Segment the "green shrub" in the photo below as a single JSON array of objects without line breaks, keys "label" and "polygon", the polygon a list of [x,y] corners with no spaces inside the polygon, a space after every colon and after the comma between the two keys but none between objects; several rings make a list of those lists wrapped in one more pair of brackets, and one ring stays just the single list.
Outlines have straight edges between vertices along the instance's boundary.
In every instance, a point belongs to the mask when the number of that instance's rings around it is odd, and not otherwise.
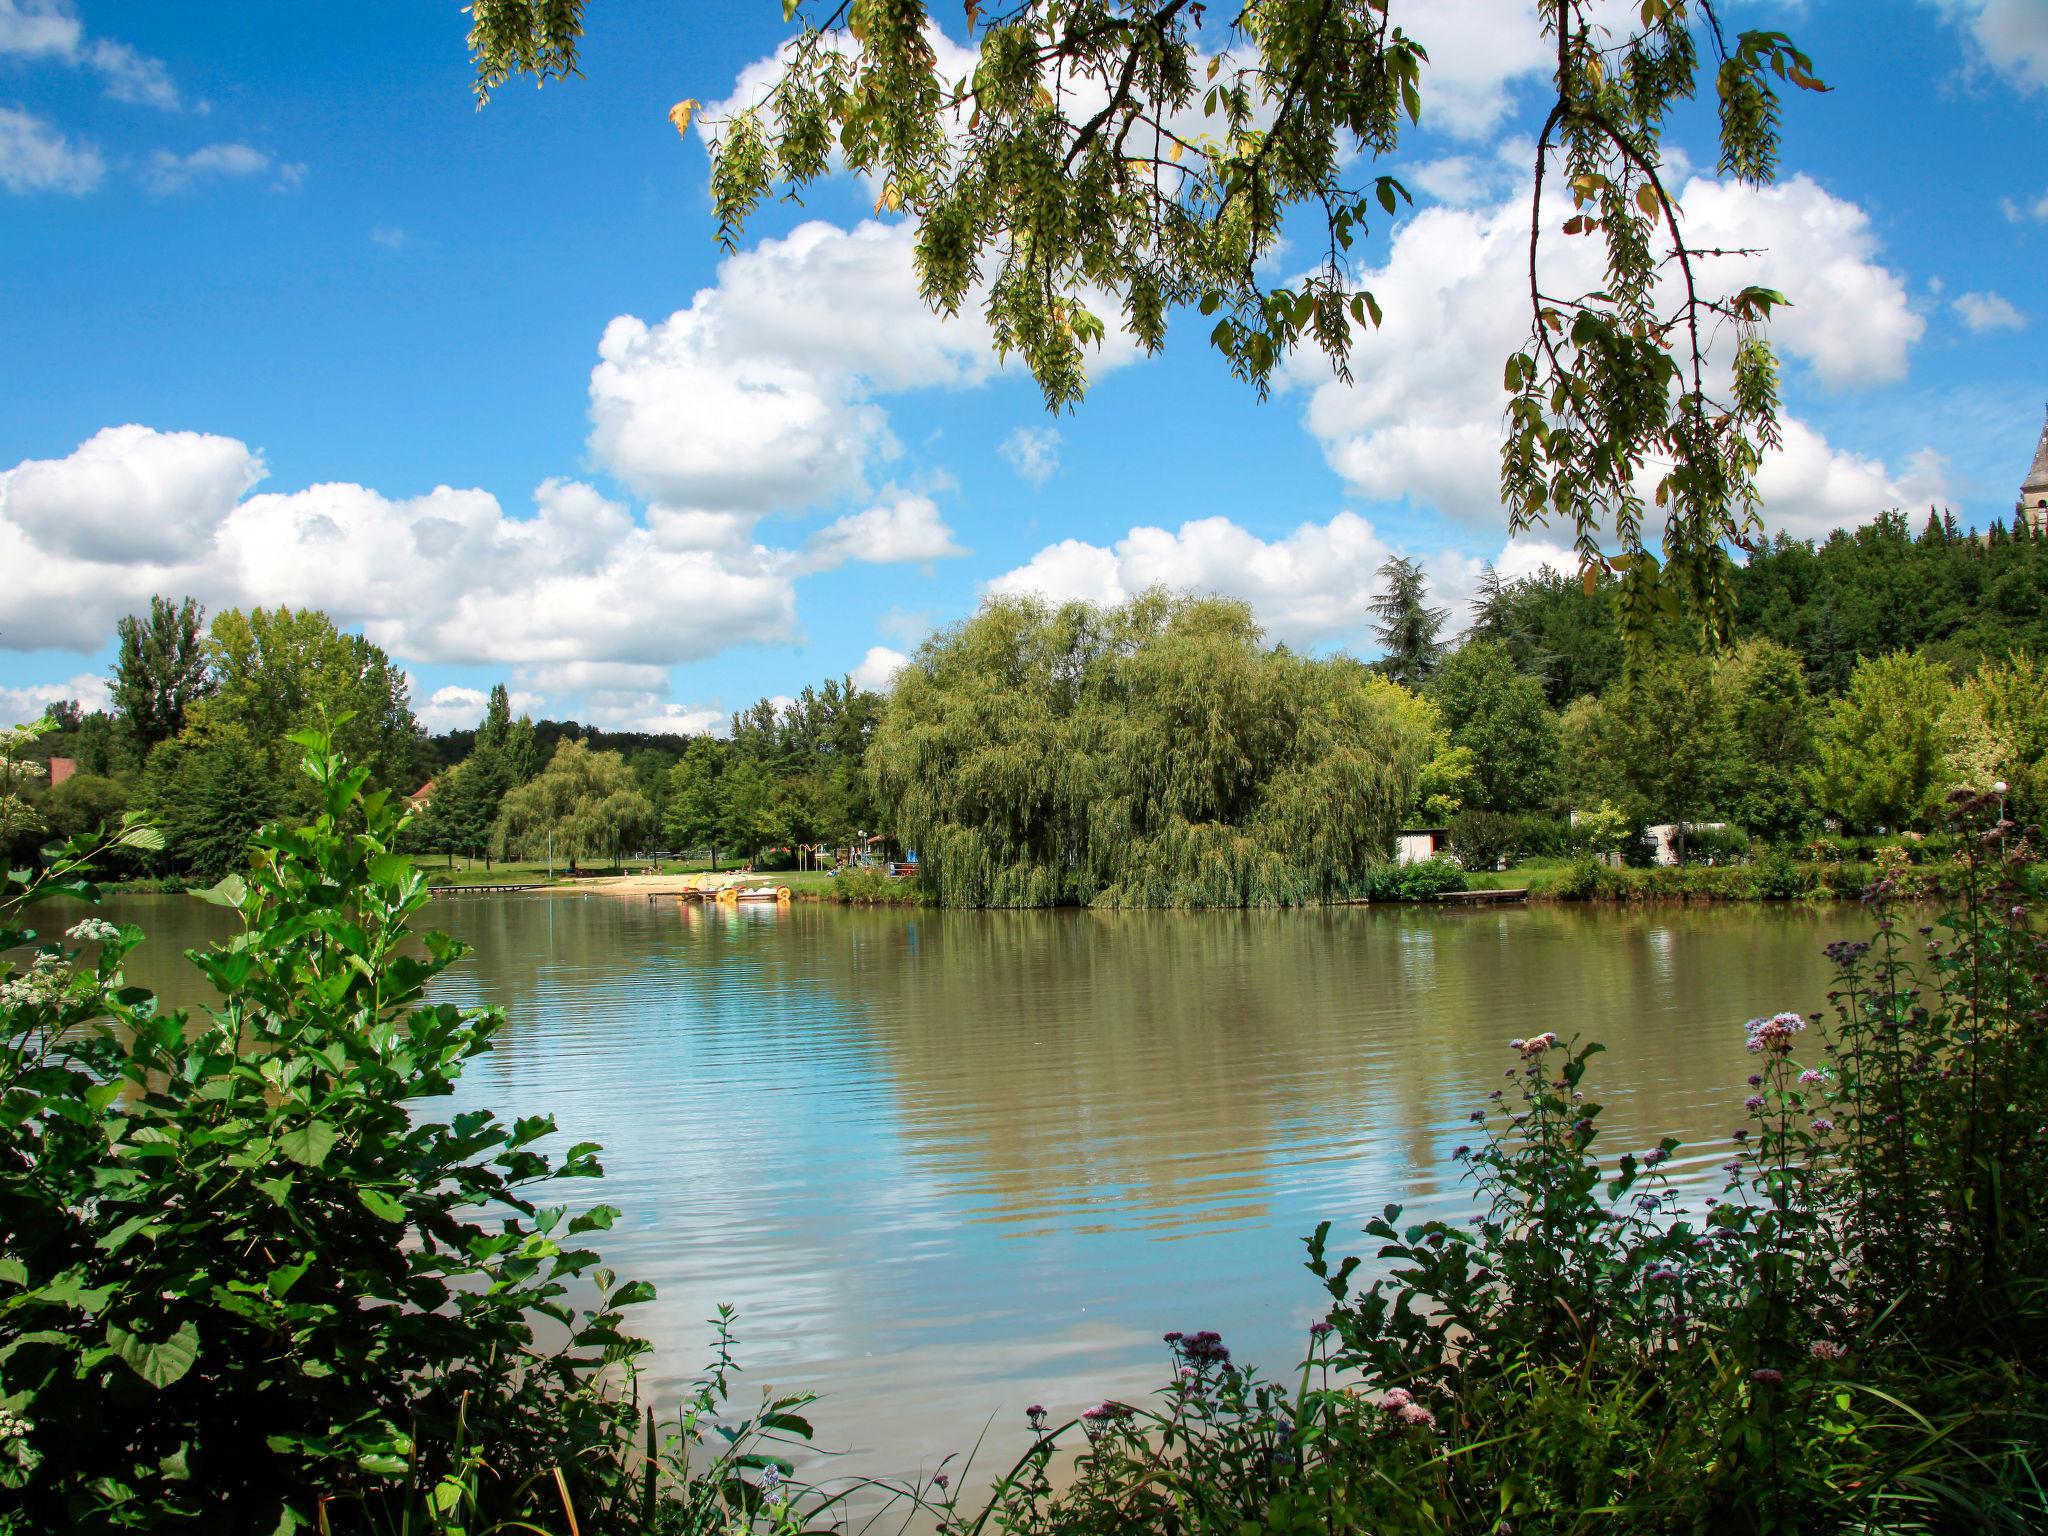
[{"label": "green shrub", "polygon": [[1445,893],[1463,891],[1469,887],[1463,869],[1445,859],[1431,859],[1395,867],[1394,887],[1400,899],[1414,901],[1429,900]]},{"label": "green shrub", "polygon": [[1443,893],[1464,890],[1470,885],[1463,871],[1447,860],[1439,858],[1407,864],[1387,864],[1371,866],[1353,881],[1347,893],[1354,898],[1376,903],[1430,900]]},{"label": "green shrub", "polygon": [[[612,1224],[611,1207],[540,1207],[533,1196],[552,1179],[599,1176],[595,1144],[542,1153],[556,1122],[542,1115],[505,1123],[485,1109],[438,1121],[429,1112],[502,1027],[500,1012],[427,1001],[427,986],[465,952],[445,936],[407,928],[428,897],[425,878],[391,848],[404,819],[313,736],[303,739],[322,812],[304,828],[264,827],[244,868],[205,895],[240,917],[237,935],[191,958],[221,999],[203,1020],[161,1010],[122,973],[141,931],[88,918],[55,939],[20,926],[28,909],[60,893],[94,900],[88,864],[109,846],[148,846],[144,828],[66,848],[39,878],[15,871],[0,910],[0,951],[34,943],[32,956],[0,968],[0,1404],[11,1432],[0,1433],[0,1530],[208,1529],[265,1532],[421,1523],[471,1527],[575,1507],[598,1530],[653,1499],[724,1394],[723,1366],[705,1381],[665,1463],[631,1393],[646,1344],[623,1330],[623,1311],[653,1291],[613,1276],[579,1240]],[[770,1404],[743,1436],[803,1430],[786,1402]],[[705,1500],[734,1497],[735,1463],[717,1457]]]},{"label": "green shrub", "polygon": [[1607,892],[1610,871],[1596,860],[1584,858],[1574,861],[1557,872],[1547,885],[1546,894],[1556,900],[1573,902],[1589,900]]},{"label": "green shrub", "polygon": [[1760,900],[1793,900],[1805,895],[1809,888],[1809,874],[1790,850],[1780,847],[1766,849],[1753,863],[1750,872],[1752,892]]},{"label": "green shrub", "polygon": [[1578,831],[1567,818],[1537,814],[1525,814],[1516,817],[1515,850],[1520,857],[1545,859],[1565,857],[1581,850]]},{"label": "green shrub", "polygon": [[863,905],[927,906],[935,904],[931,888],[921,875],[893,879],[880,869],[848,868],[834,876],[827,887],[828,899],[842,904]]},{"label": "green shrub", "polygon": [[[1751,1020],[1748,1117],[1724,1146],[1721,1191],[1703,1202],[1675,1138],[1617,1155],[1606,1148],[1588,1064],[1599,1049],[1544,1036],[1511,1042],[1513,1088],[1495,1092],[1471,1145],[1455,1149],[1472,1182],[1472,1217],[1410,1221],[1392,1204],[1364,1228],[1384,1277],[1358,1290],[1359,1258],[1334,1259],[1327,1222],[1309,1240],[1309,1264],[1332,1298],[1297,1379],[1265,1381],[1210,1332],[1167,1334],[1174,1377],[1148,1407],[1106,1401],[1057,1429],[1033,1409],[1037,1444],[970,1528],[1064,1536],[1193,1532],[1688,1533],[2034,1532],[2048,1527],[2048,1285],[2048,1036],[2038,1026],[2048,972],[2025,908],[2046,894],[2018,851],[1995,850],[1964,866],[1964,905],[1924,947],[1881,886],[1877,941],[1829,946],[1837,971],[1831,1040],[1794,1011]],[[1054,1468],[1061,1441],[1079,1437],[1071,1465]]]},{"label": "green shrub", "polygon": [[1750,841],[1748,834],[1737,827],[1693,827],[1686,830],[1684,842],[1684,857],[1689,864],[1704,864],[1723,865],[1739,861],[1748,856]]}]

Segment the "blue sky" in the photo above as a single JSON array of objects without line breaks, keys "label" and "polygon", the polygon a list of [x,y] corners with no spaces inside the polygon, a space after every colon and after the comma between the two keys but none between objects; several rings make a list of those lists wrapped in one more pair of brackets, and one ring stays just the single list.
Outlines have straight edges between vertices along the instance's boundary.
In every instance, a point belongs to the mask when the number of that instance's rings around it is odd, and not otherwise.
[{"label": "blue sky", "polygon": [[[1493,489],[1500,363],[1522,330],[1512,271],[1524,149],[1544,79],[1525,0],[1411,0],[1408,22],[1432,50],[1425,121],[1398,163],[1419,205],[1364,253],[1389,324],[1362,347],[1350,388],[1306,360],[1263,407],[1223,373],[1198,324],[1180,325],[1154,361],[1111,347],[1080,413],[1051,421],[1029,379],[995,365],[980,328],[926,317],[908,286],[903,231],[870,222],[871,195],[846,182],[762,218],[731,262],[713,248],[702,140],[680,141],[665,119],[674,100],[728,101],[782,33],[775,0],[593,5],[583,80],[472,104],[459,6],[404,0],[321,8],[0,1],[0,714],[92,692],[118,618],[158,590],[227,603],[316,603],[403,659],[430,725],[468,723],[490,682],[508,678],[536,712],[681,730],[843,670],[877,679],[931,627],[964,616],[991,586],[1109,599],[1153,581],[1242,594],[1283,639],[1367,651],[1371,571],[1393,550],[1418,555],[1455,601],[1489,558],[1526,570],[1550,553],[1542,537],[1509,546]],[[1785,290],[1789,450],[1765,475],[1772,523],[1803,533],[1935,501],[1978,523],[2009,512],[2048,392],[2048,0],[1731,0],[1734,23],[1791,30],[1836,90],[1788,102],[1783,184],[1764,194],[1715,185],[1705,116],[1685,123],[1689,221],[1771,247],[1754,276]]]}]

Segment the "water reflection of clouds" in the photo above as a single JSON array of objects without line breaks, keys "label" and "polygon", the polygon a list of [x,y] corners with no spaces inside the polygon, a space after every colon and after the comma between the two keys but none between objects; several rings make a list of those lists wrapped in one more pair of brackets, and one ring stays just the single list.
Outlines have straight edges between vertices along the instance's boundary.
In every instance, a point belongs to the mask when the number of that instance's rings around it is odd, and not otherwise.
[{"label": "water reflection of clouds", "polygon": [[[1295,1363],[1321,1293],[1299,1267],[1301,1237],[1328,1217],[1335,1249],[1371,1253],[1358,1228],[1389,1202],[1420,1218],[1466,1208],[1453,1148],[1480,1139],[1467,1114],[1506,1081],[1507,1039],[1551,1029],[1607,1042],[1593,1073],[1613,1155],[1650,1146],[1666,1130],[1719,1140],[1741,1115],[1741,1019],[1823,991],[1822,924],[1801,914],[1370,910],[1251,914],[714,911],[598,898],[450,902],[433,916],[477,947],[445,995],[509,1007],[501,1049],[473,1066],[453,1107],[555,1113],[568,1138],[603,1141],[610,1178],[562,1194],[622,1207],[606,1260],[661,1291],[635,1321],[657,1344],[659,1387],[669,1392],[701,1364],[716,1303],[737,1304],[746,1382],[820,1388],[824,1435],[871,1451],[865,1470],[900,1471],[965,1446],[999,1407],[992,1447],[1015,1447],[1026,1402],[1072,1407],[1107,1393],[1133,1396],[1162,1376],[1161,1330],[1216,1326],[1241,1354],[1281,1371]],[[201,939],[212,908],[152,908],[160,955]],[[1701,1177],[1726,1155],[1710,1143],[1678,1163]]]}]

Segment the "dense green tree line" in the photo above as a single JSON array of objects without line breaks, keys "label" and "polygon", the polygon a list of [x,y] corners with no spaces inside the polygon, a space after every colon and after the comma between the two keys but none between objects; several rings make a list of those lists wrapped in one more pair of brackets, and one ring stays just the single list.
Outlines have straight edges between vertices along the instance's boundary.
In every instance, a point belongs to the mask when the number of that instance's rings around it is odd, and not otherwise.
[{"label": "dense green tree line", "polygon": [[[149,813],[166,832],[164,850],[128,850],[122,872],[217,878],[242,861],[250,834],[266,820],[311,814],[314,790],[295,768],[301,749],[287,738],[322,721],[379,788],[401,792],[412,788],[426,758],[424,737],[411,711],[407,677],[381,649],[316,611],[284,608],[222,611],[209,622],[197,602],[155,598],[148,613],[121,620],[109,691],[111,710],[86,714],[73,703],[52,711],[57,730],[36,743],[38,787],[27,797],[26,814],[9,822],[6,853],[21,859],[47,839],[84,833],[134,808]],[[77,770],[62,783],[47,783],[45,763],[52,757],[70,758]]]},{"label": "dense green tree line", "polygon": [[[1729,571],[1736,605],[1733,639],[1773,639],[1797,656],[1810,687],[1827,696],[1844,692],[1858,660],[1901,650],[1922,651],[1961,677],[1983,662],[2024,649],[2037,657],[2048,653],[2048,539],[2029,533],[2024,522],[1994,522],[1986,534],[1960,529],[1951,515],[1930,513],[1917,535],[1904,514],[1892,510],[1857,528],[1836,531],[1820,542],[1780,536]],[[1471,612],[1473,632],[1506,645],[1518,669],[1538,677],[1556,708],[1610,686],[1623,672],[1622,644],[1616,616],[1617,582],[1553,573],[1512,583],[1489,575]],[[1665,648],[1699,648],[1689,628],[1675,619],[1662,637]]]},{"label": "dense green tree line", "polygon": [[[405,675],[380,648],[313,610],[228,610],[209,618],[196,602],[155,598],[148,612],[122,619],[105,712],[62,703],[51,710],[53,732],[13,744],[0,851],[25,859],[46,841],[88,832],[134,809],[149,813],[165,831],[164,848],[120,854],[123,875],[213,880],[240,864],[253,829],[272,818],[296,819],[311,811],[310,788],[289,768],[299,750],[289,736],[321,723],[377,788],[403,796],[424,790],[424,810],[406,834],[412,852],[481,858],[554,856],[570,868],[665,844],[742,858],[800,843],[842,843],[877,824],[861,763],[880,700],[843,679],[735,714],[725,740],[627,732],[513,715],[507,687],[496,685],[478,727],[427,738],[412,714]],[[49,759],[69,759],[76,771],[50,783]]]},{"label": "dense green tree line", "polygon": [[[1615,582],[1551,575],[1483,582],[1462,640],[1448,645],[1419,567],[1391,561],[1374,614],[1385,657],[1366,670],[1264,650],[1242,609],[1154,595],[1112,612],[1001,601],[927,645],[887,703],[868,765],[888,826],[922,849],[941,899],[957,903],[1245,904],[1320,899],[1387,857],[1395,820],[1451,826],[1453,847],[1470,860],[1572,849],[1648,858],[1647,825],[1729,823],[1738,832],[1714,838],[1681,831],[1681,851],[1728,853],[1745,841],[1797,846],[1818,835],[1916,832],[1940,827],[1949,791],[2006,784],[2007,807],[2021,819],[2048,813],[2048,544],[1998,524],[1983,538],[1935,516],[1918,535],[1891,513],[1816,544],[1781,538],[1730,572],[1744,619],[1732,644],[1709,646],[1675,602],[1652,646],[1625,657]],[[1325,741],[1378,759],[1314,781],[1320,811],[1299,800],[1301,724],[1319,714],[1340,724]]]},{"label": "dense green tree line", "polygon": [[1951,517],[1931,514],[1918,534],[1894,511],[1816,543],[1780,537],[1731,571],[1740,616],[1733,645],[1714,650],[1676,617],[1633,670],[1625,665],[1613,583],[1547,574],[1509,583],[1489,575],[1474,603],[1466,642],[1439,667],[1427,689],[1443,710],[1454,743],[1472,749],[1477,782],[1463,802],[1468,811],[1559,813],[1605,804],[1633,822],[1725,820],[1768,842],[1795,842],[1830,826],[1846,832],[1909,831],[1937,826],[1947,790],[2007,782],[2015,815],[2048,813],[2048,708],[2037,659],[2048,653],[2048,541],[1996,522],[1986,536],[1960,530]]},{"label": "dense green tree line", "polygon": [[[51,787],[24,765],[1,836],[14,857],[138,807],[161,821],[169,846],[133,873],[218,876],[261,820],[304,810],[286,736],[324,717],[375,785],[403,794],[434,781],[413,846],[454,857],[555,856],[573,865],[658,846],[735,861],[881,831],[922,852],[954,901],[1300,899],[1384,853],[1391,820],[1457,825],[1468,851],[1515,852],[1498,818],[1601,818],[1599,824],[1730,822],[1767,843],[1798,843],[1829,826],[1850,833],[1930,828],[1950,787],[2006,782],[2016,815],[2048,814],[2048,540],[1997,523],[1982,537],[1934,514],[1917,531],[1897,512],[1816,542],[1780,538],[1730,570],[1739,623],[1731,645],[1707,647],[1676,604],[1651,651],[1625,666],[1615,582],[1552,574],[1483,582],[1461,641],[1448,645],[1419,567],[1394,561],[1375,619],[1387,655],[1371,671],[1263,650],[1242,611],[1152,597],[1122,613],[1064,616],[1001,603],[933,643],[888,702],[841,679],[735,713],[723,740],[624,732],[514,715],[501,685],[478,728],[427,739],[411,717],[404,676],[377,647],[311,611],[204,612],[162,599],[122,623],[108,713],[53,710],[58,730],[29,751],[72,757],[79,771]],[[1301,762],[1365,729],[1365,714],[1391,722],[1378,768],[1323,784],[1358,839],[1280,805],[1300,789]],[[1313,705],[1344,725],[1311,750],[1300,717]],[[1147,672],[1152,656],[1183,653],[1177,674]]]}]

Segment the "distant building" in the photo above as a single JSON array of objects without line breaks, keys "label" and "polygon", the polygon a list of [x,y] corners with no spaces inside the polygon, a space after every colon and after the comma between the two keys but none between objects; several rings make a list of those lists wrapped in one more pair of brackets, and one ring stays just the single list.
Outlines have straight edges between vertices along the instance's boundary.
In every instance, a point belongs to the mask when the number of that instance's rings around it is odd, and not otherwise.
[{"label": "distant building", "polygon": [[2036,534],[2048,534],[2048,419],[2044,419],[2044,425],[2029,469],[2023,481],[2016,513],[2027,520],[2030,531]]},{"label": "distant building", "polygon": [[1728,825],[1724,822],[1697,822],[1684,824],[1656,824],[1645,827],[1642,840],[1649,849],[1654,863],[1660,866],[1673,866],[1679,862],[1681,834],[1704,830],[1722,830]]},{"label": "distant building", "polygon": [[76,761],[70,757],[52,756],[49,760],[49,783],[53,787],[66,781],[77,771]]},{"label": "distant building", "polygon": [[1400,829],[1396,837],[1396,862],[1403,865],[1424,862],[1436,857],[1448,847],[1449,833],[1443,828]]},{"label": "distant building", "polygon": [[437,780],[430,779],[405,798],[414,814],[423,813],[427,808],[435,791]]}]

